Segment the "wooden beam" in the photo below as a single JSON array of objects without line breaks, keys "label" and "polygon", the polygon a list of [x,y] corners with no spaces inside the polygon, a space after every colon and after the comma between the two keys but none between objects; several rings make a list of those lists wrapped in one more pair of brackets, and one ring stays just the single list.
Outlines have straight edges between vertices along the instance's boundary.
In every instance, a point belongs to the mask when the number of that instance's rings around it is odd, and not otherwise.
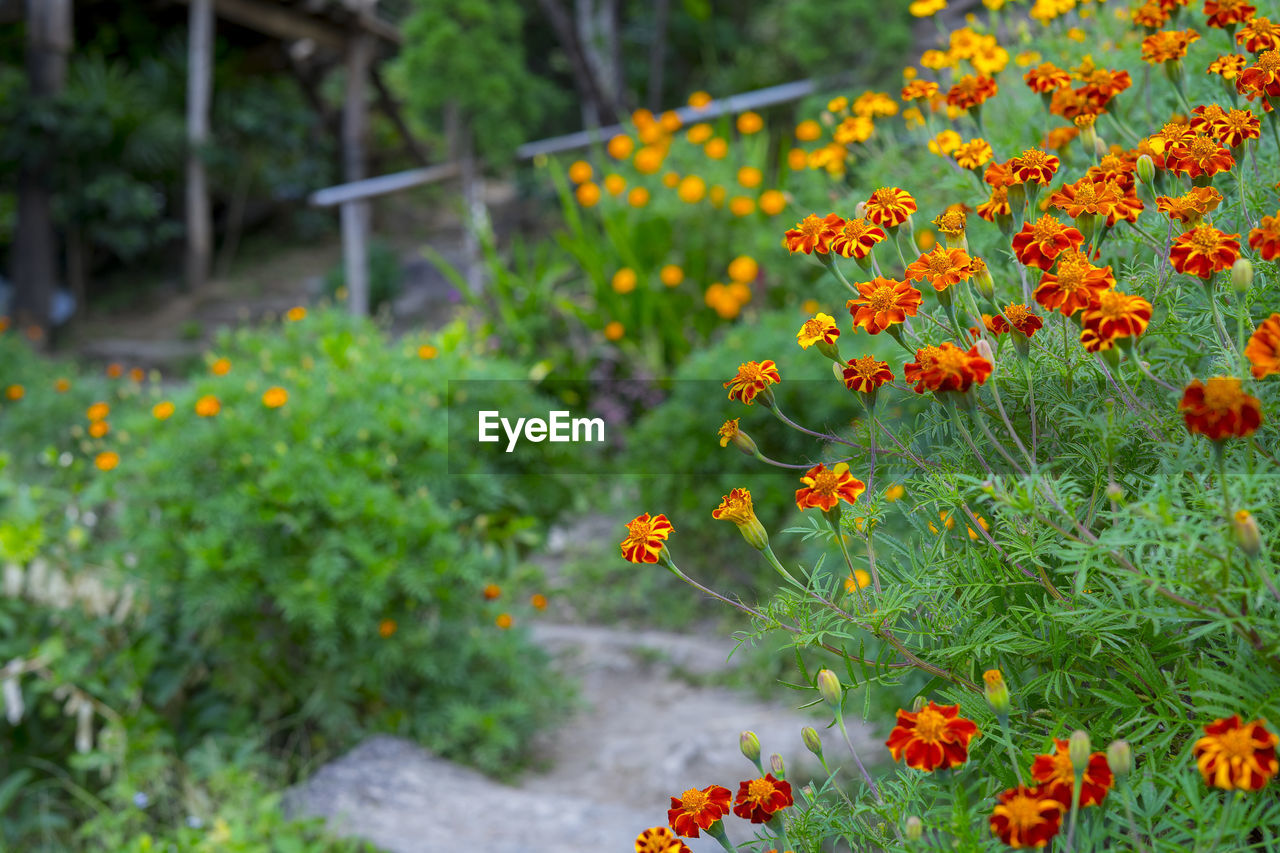
[{"label": "wooden beam", "polygon": [[311,194],[308,200],[311,205],[318,207],[330,207],[357,200],[365,200],[456,177],[460,174],[460,164],[451,162],[428,167],[404,171],[337,185],[319,190]]},{"label": "wooden beam", "polygon": [[212,218],[204,159],[204,148],[208,141],[212,87],[213,46],[215,22],[213,0],[191,0],[189,10],[189,37],[187,90],[186,229],[185,284],[190,291],[200,290],[206,282],[209,273],[213,238]]},{"label": "wooden beam", "polygon": [[[286,41],[309,39],[329,49],[341,52],[347,39],[352,33],[350,28],[332,19],[315,17],[302,10],[296,10],[273,3],[264,3],[259,0],[215,0],[216,15],[229,21]],[[398,45],[403,42],[403,37],[396,27],[370,14],[354,14],[351,19],[359,29],[373,34],[385,41]],[[183,3],[190,3],[194,0],[177,0]]]},{"label": "wooden beam", "polygon": [[[343,110],[342,142],[344,179],[349,183],[362,180],[366,173],[366,140],[368,128],[367,82],[374,47],[373,36],[366,32],[358,32],[348,39],[346,57],[346,86]],[[348,200],[341,207],[341,216],[345,272],[349,310],[356,315],[367,315],[369,311],[368,239],[370,224],[370,208],[368,200]]]}]

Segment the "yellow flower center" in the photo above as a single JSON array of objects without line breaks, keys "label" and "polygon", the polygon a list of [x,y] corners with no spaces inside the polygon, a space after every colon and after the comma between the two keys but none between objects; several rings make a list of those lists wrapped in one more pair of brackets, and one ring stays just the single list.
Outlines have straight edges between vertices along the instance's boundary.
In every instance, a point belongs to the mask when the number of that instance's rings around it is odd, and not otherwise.
[{"label": "yellow flower center", "polygon": [[1212,228],[1200,227],[1191,232],[1189,241],[1191,245],[1198,253],[1207,255],[1212,254],[1219,248],[1219,236]]},{"label": "yellow flower center", "polygon": [[951,259],[948,253],[944,251],[931,253],[929,257],[929,268],[931,273],[935,275],[941,275],[947,273],[952,267]]},{"label": "yellow flower center", "polygon": [[1086,275],[1091,266],[1086,262],[1073,261],[1069,263],[1060,263],[1057,276],[1058,289],[1071,293],[1083,287]]},{"label": "yellow flower center", "polygon": [[918,713],[915,730],[916,735],[922,740],[929,742],[938,742],[941,738],[942,733],[946,730],[948,720],[942,713],[931,708],[925,708]]},{"label": "yellow flower center", "polygon": [[[1256,63],[1255,67],[1262,71],[1269,76],[1280,73],[1280,51],[1273,50],[1269,50],[1260,55]],[[1255,33],[1260,33],[1268,32],[1273,27],[1267,26],[1265,30],[1259,26],[1255,19],[1254,29]]]},{"label": "yellow flower center", "polygon": [[821,232],[824,225],[823,220],[814,215],[809,215],[800,225],[799,230],[803,236],[812,238],[818,236]]},{"label": "yellow flower center", "polygon": [[844,236],[855,242],[867,233],[869,227],[864,219],[854,219],[847,221],[842,229]]},{"label": "yellow flower center", "polygon": [[1095,204],[1097,200],[1097,193],[1094,184],[1090,181],[1084,181],[1076,188],[1075,195],[1075,199],[1077,203],[1083,206],[1089,206]]},{"label": "yellow flower center", "polygon": [[[1227,377],[1213,377],[1206,382],[1204,390],[1204,401],[1207,408],[1217,411],[1227,411],[1234,410],[1240,403],[1242,396],[1239,379]],[[1238,732],[1234,731],[1228,734],[1233,735]],[[1223,738],[1229,737],[1225,734]]]},{"label": "yellow flower center", "polygon": [[880,188],[873,192],[871,199],[871,203],[879,207],[889,209],[897,208],[899,205],[897,191],[891,188]]},{"label": "yellow flower center", "polygon": [[689,789],[684,792],[681,798],[683,809],[688,813],[695,814],[701,811],[705,806],[710,798],[708,794],[698,789]]},{"label": "yellow flower center", "polygon": [[1199,161],[1203,161],[1208,159],[1218,152],[1219,148],[1218,144],[1212,140],[1205,137],[1196,137],[1192,142],[1190,146],[1190,153],[1193,158]]},{"label": "yellow flower center", "polygon": [[1099,168],[1104,172],[1109,173],[1119,172],[1124,170],[1124,163],[1122,159],[1117,156],[1112,154],[1108,154],[1102,158],[1099,164]]},{"label": "yellow flower center", "polygon": [[757,802],[762,801],[771,796],[774,790],[774,786],[766,779],[760,778],[751,781],[748,786],[748,799]]},{"label": "yellow flower center", "polygon": [[1052,240],[1062,233],[1064,229],[1061,223],[1047,214],[1042,216],[1033,224],[1032,235],[1035,241],[1042,242]]},{"label": "yellow flower center", "polygon": [[1252,729],[1247,727],[1230,730],[1216,738],[1220,751],[1230,759],[1248,760],[1256,752],[1251,735]]},{"label": "yellow flower center", "polygon": [[740,383],[749,384],[767,382],[762,369],[758,363],[752,362],[740,366],[737,379]]},{"label": "yellow flower center", "polygon": [[954,347],[948,347],[939,350],[934,362],[935,366],[949,374],[959,375],[964,371],[968,358],[964,351]]},{"label": "yellow flower center", "polygon": [[646,520],[636,519],[628,527],[630,537],[633,539],[647,539],[651,533],[652,527],[652,520]]},{"label": "yellow flower center", "polygon": [[1004,315],[1011,325],[1020,326],[1025,323],[1030,315],[1028,310],[1025,305],[1019,304],[1014,304],[1008,306],[1005,310]]},{"label": "yellow flower center", "polygon": [[739,419],[735,419],[726,422],[718,431],[719,437],[726,439],[732,439],[739,431]]},{"label": "yellow flower center", "polygon": [[1157,135],[1167,141],[1173,141],[1185,135],[1187,129],[1186,125],[1176,122],[1170,122],[1165,124]]},{"label": "yellow flower center", "polygon": [[1024,831],[1037,827],[1043,820],[1040,810],[1040,801],[1032,796],[1017,795],[1006,804],[1010,825]]},{"label": "yellow flower center", "polygon": [[850,364],[857,377],[870,380],[874,378],[879,371],[878,363],[873,356],[864,356],[851,361]]},{"label": "yellow flower center", "polygon": [[953,235],[961,234],[965,230],[966,220],[965,214],[960,211],[948,211],[940,216],[935,223],[944,234]]},{"label": "yellow flower center", "polygon": [[1037,149],[1029,149],[1024,151],[1019,159],[1019,164],[1024,167],[1037,168],[1044,166],[1047,162],[1048,158],[1045,153]]},{"label": "yellow flower center", "polygon": [[1108,319],[1119,319],[1125,315],[1128,303],[1128,295],[1109,289],[1101,294],[1098,307],[1103,316]]},{"label": "yellow flower center", "polygon": [[819,339],[824,337],[825,329],[825,323],[815,318],[809,320],[804,324],[803,331],[804,336],[809,339]]},{"label": "yellow flower center", "polygon": [[874,311],[879,312],[888,311],[896,307],[896,296],[894,288],[888,285],[882,285],[868,297],[868,304]]}]

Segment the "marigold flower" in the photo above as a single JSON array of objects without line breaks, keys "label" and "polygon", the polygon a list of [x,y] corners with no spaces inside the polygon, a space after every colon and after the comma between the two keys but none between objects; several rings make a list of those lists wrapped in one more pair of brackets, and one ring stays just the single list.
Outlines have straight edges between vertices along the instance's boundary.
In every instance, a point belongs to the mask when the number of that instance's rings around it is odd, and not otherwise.
[{"label": "marigold flower", "polygon": [[829,346],[834,345],[839,337],[840,333],[833,317],[824,313],[818,313],[806,322],[797,334],[797,340],[802,349],[807,349],[815,344],[824,343]]},{"label": "marigold flower", "polygon": [[580,184],[590,180],[593,176],[594,172],[593,168],[590,163],[583,160],[578,160],[571,164],[568,169],[567,174],[570,181],[575,184]]},{"label": "marigold flower", "polygon": [[1236,42],[1244,46],[1247,51],[1255,53],[1280,50],[1280,24],[1273,23],[1269,18],[1256,14],[1251,20],[1247,22],[1235,36]]},{"label": "marigold flower", "polygon": [[874,190],[864,207],[864,216],[874,224],[887,228],[897,227],[904,223],[917,209],[916,201],[909,193],[896,187],[883,187]]},{"label": "marigold flower", "polygon": [[1202,224],[1176,238],[1170,249],[1170,260],[1177,271],[1209,280],[1213,273],[1229,268],[1239,256],[1240,248],[1238,240],[1239,234],[1228,235],[1209,225]]},{"label": "marigold flower", "polygon": [[1228,81],[1235,81],[1249,60],[1243,55],[1233,53],[1219,56],[1208,65],[1206,73],[1217,75]]},{"label": "marigold flower", "polygon": [[893,380],[893,373],[886,362],[878,361],[873,355],[866,355],[859,358],[851,360],[842,372],[845,385],[849,390],[864,393],[872,393],[884,384]]},{"label": "marigold flower", "polygon": [[285,317],[288,322],[299,322],[307,317],[307,309],[303,306],[295,306],[287,310]]},{"label": "marigold flower", "polygon": [[1168,20],[1169,14],[1158,0],[1148,0],[1132,12],[1131,20],[1137,25],[1151,30],[1160,29]]},{"label": "marigold flower", "polygon": [[598,185],[591,181],[587,181],[578,186],[575,191],[575,197],[579,204],[584,207],[591,207],[597,204],[601,197],[601,191]]},{"label": "marigold flower", "polygon": [[1274,313],[1257,327],[1251,335],[1245,348],[1245,355],[1251,365],[1251,374],[1256,379],[1261,379],[1269,375],[1280,373],[1280,313]]},{"label": "marigold flower", "polygon": [[1207,17],[1207,26],[1226,29],[1238,24],[1246,22],[1256,14],[1257,8],[1248,0],[1205,0],[1203,12]]},{"label": "marigold flower", "polygon": [[499,614],[495,619],[495,624],[499,629],[506,630],[512,627],[513,623],[513,617],[508,613],[504,612]]},{"label": "marigold flower", "polygon": [[657,563],[665,547],[663,543],[674,529],[665,515],[661,514],[651,517],[649,513],[645,513],[627,523],[628,535],[621,544],[622,555],[627,561],[635,563]]},{"label": "marigold flower", "polygon": [[265,407],[274,409],[284,406],[288,399],[288,393],[286,389],[278,386],[273,386],[265,391],[262,396],[262,402]]},{"label": "marigold flower", "polygon": [[485,600],[494,600],[501,596],[501,587],[495,583],[487,583],[483,589],[482,593]]},{"label": "marigold flower", "polygon": [[[1035,757],[1031,769],[1032,778],[1041,783],[1047,796],[1059,801],[1065,810],[1070,808],[1074,779],[1074,770],[1069,754],[1069,740],[1055,739],[1055,751],[1051,754],[1042,754]],[[1100,804],[1115,783],[1104,753],[1094,752],[1089,755],[1087,765],[1081,777],[1079,806],[1086,807]]]},{"label": "marigold flower", "polygon": [[113,470],[118,466],[120,460],[118,453],[111,451],[106,451],[98,453],[95,457],[94,464],[100,470],[106,472]]},{"label": "marigold flower", "polygon": [[684,791],[681,797],[671,797],[671,807],[668,811],[669,824],[676,834],[684,837],[695,838],[700,837],[700,830],[705,830],[730,812],[732,795],[729,789],[719,785],[710,785],[703,789],[691,789]]},{"label": "marigold flower", "polygon": [[1001,794],[989,820],[991,831],[1006,845],[1014,849],[1031,848],[1043,848],[1059,833],[1063,809],[1061,802],[1047,795],[1042,785],[1034,788],[1020,786],[1006,790]]},{"label": "marigold flower", "polygon": [[1230,437],[1243,438],[1253,434],[1262,423],[1260,401],[1243,391],[1241,381],[1235,377],[1216,376],[1203,383],[1194,378],[1187,386],[1179,406],[1189,432],[1193,434],[1201,434],[1216,442]]},{"label": "marigold flower", "polygon": [[106,435],[110,430],[109,424],[105,421],[94,421],[90,423],[87,431],[89,436],[93,438],[100,438]]},{"label": "marigold flower", "polygon": [[951,87],[946,96],[946,103],[960,109],[972,109],[980,106],[986,101],[997,94],[998,87],[994,78],[983,75],[964,75]]},{"label": "marigold flower", "polygon": [[1099,338],[1111,341],[1123,337],[1136,337],[1144,332],[1151,318],[1152,305],[1142,297],[1122,293],[1113,289],[1105,291],[1098,296],[1097,301],[1084,310],[1082,321],[1084,327],[1094,332]]},{"label": "marigold flower", "polygon": [[1223,198],[1221,193],[1213,187],[1195,187],[1178,197],[1156,196],[1157,210],[1166,215],[1172,220],[1192,225],[1198,224],[1203,217],[1217,208]]},{"label": "marigold flower", "polygon": [[967,221],[967,208],[962,205],[954,205],[935,218],[932,223],[944,236],[949,241],[960,241],[965,233]]},{"label": "marigold flower", "polygon": [[1035,148],[1025,150],[1018,156],[1012,159],[1009,165],[1011,174],[1019,182],[1028,183],[1033,181],[1041,185],[1046,185],[1050,183],[1059,166],[1060,159]]},{"label": "marigold flower", "polygon": [[816,253],[825,254],[830,251],[832,241],[839,233],[844,224],[844,219],[833,213],[821,218],[814,214],[809,215],[792,229],[785,232],[783,244],[793,254],[798,251],[808,254]]},{"label": "marigold flower", "polygon": [[55,391],[59,393],[64,393],[70,390],[71,384],[69,380],[65,378],[58,378],[54,384]]},{"label": "marigold flower", "polygon": [[975,346],[966,351],[947,341],[938,347],[927,346],[917,350],[915,362],[904,365],[904,378],[909,382],[915,382],[914,390],[919,393],[926,391],[967,391],[974,383],[983,384],[993,370],[993,364],[983,357]]},{"label": "marigold flower", "polygon": [[740,401],[747,405],[752,405],[755,397],[766,390],[768,386],[780,382],[780,375],[774,361],[766,360],[762,362],[751,361],[742,363],[736,376],[728,382],[723,383],[723,387],[729,389],[728,399]]},{"label": "marigold flower", "polygon": [[861,327],[871,334],[877,334],[895,325],[903,323],[908,316],[916,316],[922,301],[922,293],[905,281],[876,277],[870,282],[854,284],[860,295],[856,298],[848,300],[846,304],[852,315],[855,326]]},{"label": "marigold flower", "polygon": [[991,145],[983,138],[975,138],[958,146],[953,153],[953,157],[961,168],[972,170],[976,170],[982,167],[993,159],[994,155]]},{"label": "marigold flower", "polygon": [[937,292],[945,291],[953,285],[970,278],[973,273],[971,258],[962,248],[948,248],[940,243],[931,252],[921,255],[917,260],[906,267],[905,274],[911,281],[928,280]]},{"label": "marigold flower", "polygon": [[706,184],[702,177],[691,175],[681,179],[677,188],[677,196],[686,203],[693,204],[699,202],[706,195]]},{"label": "marigold flower", "polygon": [[689,848],[666,826],[647,828],[637,836],[635,843],[635,853],[690,853]]},{"label": "marigold flower", "polygon": [[385,639],[391,637],[396,631],[398,626],[394,619],[384,619],[379,622],[378,630],[379,636]]},{"label": "marigold flower", "polygon": [[1145,38],[1142,43],[1142,59],[1151,64],[1159,64],[1179,60],[1184,56],[1190,44],[1200,39],[1200,35],[1192,29],[1182,31],[1163,31],[1155,33]]},{"label": "marigold flower", "polygon": [[541,593],[534,593],[530,598],[530,604],[536,609],[540,611],[545,610],[548,605],[548,601],[547,596]]},{"label": "marigold flower", "polygon": [[624,134],[620,134],[611,138],[607,143],[606,148],[610,156],[618,160],[626,159],[630,156],[634,148],[634,141],[628,136]]},{"label": "marigold flower", "polygon": [[980,734],[975,722],[959,716],[959,705],[939,706],[931,700],[919,712],[897,711],[897,723],[886,742],[894,761],[904,760],[908,766],[927,772],[959,766],[967,761],[969,742]]},{"label": "marigold flower", "polygon": [[1035,301],[1048,311],[1058,310],[1066,317],[1095,303],[1103,293],[1116,285],[1111,266],[1099,269],[1091,264],[1083,251],[1069,250],[1058,257],[1056,272],[1045,273],[1034,294]]},{"label": "marigold flower", "polygon": [[794,804],[790,783],[786,781],[776,779],[771,773],[767,773],[761,778],[740,782],[733,809],[734,814],[755,823],[767,823],[775,813]]},{"label": "marigold flower", "polygon": [[905,102],[920,100],[931,100],[938,92],[939,88],[938,83],[918,78],[911,81],[901,88],[900,98]]},{"label": "marigold flower", "polygon": [[1165,167],[1176,173],[1185,173],[1194,178],[1204,175],[1213,175],[1223,171],[1228,171],[1234,167],[1235,160],[1230,151],[1214,139],[1206,136],[1196,135],[1168,148],[1165,158]]},{"label": "marigold flower", "polygon": [[105,369],[105,373],[110,378],[120,378],[124,372],[123,366],[118,363],[109,363]]},{"label": "marigold flower", "polygon": [[703,148],[704,152],[710,159],[717,160],[721,160],[727,157],[729,152],[728,143],[724,138],[714,137],[704,144]]},{"label": "marigold flower", "polygon": [[1128,72],[1123,70],[1118,71],[1107,69],[1094,69],[1086,75],[1082,75],[1085,83],[1079,90],[1079,94],[1088,100],[1099,110],[1103,108],[1117,95],[1131,87],[1132,79]]},{"label": "marigold flower", "polygon": [[732,259],[727,268],[727,272],[731,281],[738,282],[751,282],[757,279],[759,272],[759,263],[749,256],[742,255]]},{"label": "marigold flower", "polygon": [[829,469],[820,463],[807,471],[801,478],[804,488],[798,489],[795,496],[798,509],[817,508],[826,511],[833,509],[842,500],[853,505],[865,488],[865,484],[851,475],[847,463],[842,462]]},{"label": "marigold flower", "polygon": [[1096,181],[1087,176],[1074,183],[1064,185],[1049,197],[1049,206],[1063,211],[1074,219],[1087,214],[1105,216],[1109,218],[1114,215],[1123,204],[1124,194],[1117,183],[1108,180]]},{"label": "marigold flower", "polygon": [[761,194],[758,200],[758,204],[761,211],[767,215],[771,216],[776,215],[786,208],[786,196],[781,192],[777,190],[768,190]]},{"label": "marigold flower", "polygon": [[1003,186],[995,186],[992,190],[988,201],[979,204],[976,210],[979,217],[990,222],[995,222],[997,217],[1002,216],[1006,217],[1011,216],[1012,210],[1008,198],[1008,189]]},{"label": "marigold flower", "polygon": [[98,421],[107,417],[111,411],[108,403],[99,401],[93,404],[86,409],[86,419],[90,421]]},{"label": "marigold flower", "polygon": [[1084,243],[1084,236],[1077,228],[1066,226],[1050,214],[1043,214],[1034,223],[1026,222],[1023,227],[1012,239],[1012,246],[1018,260],[1028,266],[1034,266],[1047,271],[1052,267],[1054,259],[1063,252],[1070,249],[1077,249]]},{"label": "marigold flower", "polygon": [[928,150],[935,155],[942,156],[948,155],[958,148],[962,141],[960,136],[955,130],[945,129],[934,136],[927,144]]},{"label": "marigold flower", "polygon": [[1246,139],[1257,139],[1260,135],[1260,120],[1248,109],[1233,109],[1226,111],[1220,110],[1210,114],[1206,123],[1209,132],[1216,140],[1229,148],[1238,148]]},{"label": "marigold flower", "polygon": [[1280,256],[1280,210],[1273,216],[1263,216],[1260,221],[1258,227],[1252,228],[1248,235],[1248,243],[1250,247],[1257,251],[1262,260],[1272,260]]},{"label": "marigold flower", "polygon": [[611,280],[611,287],[617,294],[626,294],[631,292],[635,289],[638,278],[634,270],[627,267],[623,267],[616,271]]},{"label": "marigold flower", "polygon": [[196,402],[195,407],[195,411],[197,415],[204,418],[213,417],[219,414],[221,410],[221,404],[219,399],[213,395],[206,395],[199,398]]},{"label": "marigold flower", "polygon": [[1023,78],[1027,86],[1034,92],[1040,94],[1046,94],[1070,85],[1071,79],[1069,73],[1050,62],[1043,62],[1025,73]]},{"label": "marigold flower", "polygon": [[139,367],[134,367],[129,370],[129,376],[131,380],[136,383],[142,383],[145,377],[145,371]]},{"label": "marigold flower", "polygon": [[834,237],[830,239],[829,250],[846,258],[864,259],[871,252],[876,244],[886,239],[886,233],[879,227],[869,222],[864,217],[843,221]]},{"label": "marigold flower", "polygon": [[1260,790],[1277,772],[1278,766],[1276,750],[1280,737],[1266,728],[1263,719],[1243,723],[1237,714],[1229,718],[1216,720],[1204,727],[1206,735],[1194,743],[1193,754],[1206,784],[1227,790]]},{"label": "marigold flower", "polygon": [[[864,116],[846,116],[833,132],[833,140],[840,146],[844,146],[864,142],[868,140],[874,132],[875,126],[871,118]],[[840,151],[841,156],[846,152]]]},{"label": "marigold flower", "polygon": [[1012,329],[1029,338],[1042,327],[1043,323],[1041,319],[1023,304],[1011,304],[1006,306],[1002,314],[993,318],[993,324],[997,334],[1003,334]]},{"label": "marigold flower", "polygon": [[174,414],[175,408],[173,403],[169,401],[161,401],[152,408],[152,415],[158,420],[166,420]]}]

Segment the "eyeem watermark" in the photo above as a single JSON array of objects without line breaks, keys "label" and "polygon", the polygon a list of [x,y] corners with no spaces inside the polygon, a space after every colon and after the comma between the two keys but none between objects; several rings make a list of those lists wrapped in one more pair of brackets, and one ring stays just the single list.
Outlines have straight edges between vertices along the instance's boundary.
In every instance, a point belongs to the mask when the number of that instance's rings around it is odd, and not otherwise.
[{"label": "eyeem watermark", "polygon": [[505,452],[511,453],[522,439],[535,443],[546,441],[557,443],[601,443],[605,441],[605,424],[602,418],[573,418],[568,410],[549,411],[547,418],[518,418],[513,422],[496,410],[480,410],[478,414],[478,441],[484,443],[496,443],[502,440],[499,429],[504,433],[507,443]]}]

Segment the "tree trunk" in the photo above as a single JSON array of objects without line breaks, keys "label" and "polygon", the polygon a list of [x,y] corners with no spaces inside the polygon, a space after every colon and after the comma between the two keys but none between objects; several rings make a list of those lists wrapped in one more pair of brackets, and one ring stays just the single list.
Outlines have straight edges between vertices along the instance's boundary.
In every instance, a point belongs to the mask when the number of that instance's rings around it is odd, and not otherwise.
[{"label": "tree trunk", "polygon": [[[343,110],[342,140],[344,181],[350,183],[366,178],[366,140],[368,129],[367,83],[374,45],[372,35],[361,30],[348,39],[346,57],[346,86]],[[341,210],[345,278],[348,292],[348,306],[351,313],[360,316],[368,315],[370,309],[368,246],[370,223],[370,206],[368,201],[359,200],[343,203]]]},{"label": "tree trunk", "polygon": [[213,235],[212,218],[203,153],[208,140],[212,79],[214,20],[213,0],[190,0],[187,95],[186,220],[185,287],[192,292],[201,289],[207,281],[212,253]]},{"label": "tree trunk", "polygon": [[648,108],[656,114],[661,110],[664,79],[665,52],[669,7],[669,0],[655,0],[654,9],[654,30],[650,50],[650,62],[647,97]]},{"label": "tree trunk", "polygon": [[618,112],[606,97],[587,56],[572,17],[558,0],[538,0],[538,1],[571,65],[575,84],[581,98],[584,123],[589,127],[617,123]]}]

